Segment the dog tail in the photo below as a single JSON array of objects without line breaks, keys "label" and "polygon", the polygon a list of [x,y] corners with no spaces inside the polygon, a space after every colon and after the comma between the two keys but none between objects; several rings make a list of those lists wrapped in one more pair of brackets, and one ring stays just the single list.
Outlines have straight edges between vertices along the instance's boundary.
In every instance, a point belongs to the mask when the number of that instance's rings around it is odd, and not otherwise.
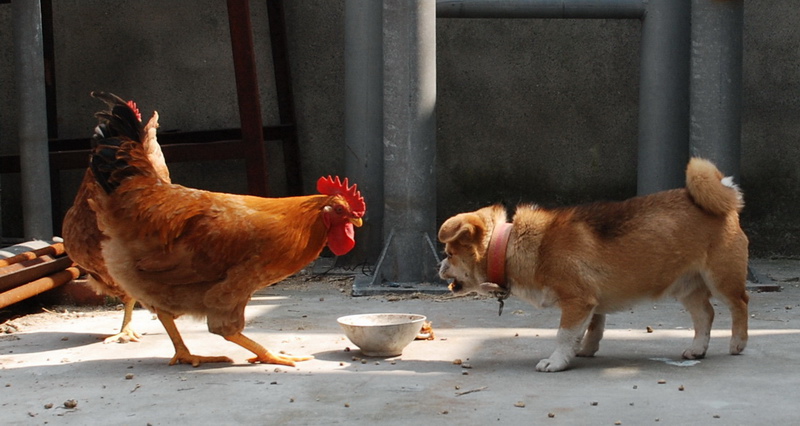
[{"label": "dog tail", "polygon": [[726,177],[718,170],[714,164],[707,160],[699,158],[692,158],[687,166],[686,175],[686,189],[696,204],[704,210],[715,215],[726,215],[732,211],[740,212],[744,206],[742,193],[738,186],[734,184],[732,177]]}]

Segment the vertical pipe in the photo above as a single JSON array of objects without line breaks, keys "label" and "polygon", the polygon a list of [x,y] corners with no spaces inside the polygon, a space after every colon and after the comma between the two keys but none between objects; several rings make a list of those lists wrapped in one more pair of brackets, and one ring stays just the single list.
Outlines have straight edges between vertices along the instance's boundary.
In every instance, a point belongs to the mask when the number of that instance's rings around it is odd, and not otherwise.
[{"label": "vertical pipe", "polygon": [[286,29],[284,0],[269,0],[267,4],[274,75],[277,96],[280,124],[290,124],[292,128],[291,133],[282,139],[287,191],[289,195],[303,195],[302,171],[300,160],[299,143],[297,133],[297,123],[288,52],[288,43]]},{"label": "vertical pipe", "polygon": [[345,0],[345,13],[344,55],[345,61],[345,120],[344,124],[345,146],[345,174],[352,182],[357,183],[368,205],[363,227],[358,230],[358,242],[349,257],[359,262],[365,260],[371,264],[375,263],[382,247],[382,228],[384,216],[383,115],[383,2],[378,0]]},{"label": "vertical pipe", "polygon": [[248,182],[248,190],[251,195],[268,196],[269,190],[266,151],[263,136],[263,129],[258,79],[256,67],[254,41],[250,13],[249,0],[227,0],[227,6],[233,59],[242,136],[242,143],[245,154],[246,171]]},{"label": "vertical pipe", "polygon": [[713,160],[723,173],[734,176],[738,181],[740,168],[742,72],[742,48],[743,0],[716,1],[712,0],[693,0],[692,7],[691,99],[691,154]]},{"label": "vertical pipe", "polygon": [[26,239],[48,239],[53,236],[49,156],[47,127],[42,24],[41,5],[39,1],[12,1],[12,25],[14,37],[15,76],[18,98],[20,161],[22,189],[22,204],[24,219],[23,230]]},{"label": "vertical pipe", "polygon": [[690,0],[653,0],[647,4],[642,26],[641,49],[638,173],[638,194],[643,195],[684,185],[684,170],[689,154],[689,74],[690,52]]},{"label": "vertical pipe", "polygon": [[384,280],[400,283],[431,281],[435,276],[435,255],[431,251],[428,238],[435,238],[436,224],[436,196],[435,167],[436,149],[435,126],[436,78],[436,0],[414,0],[410,1],[389,1],[385,2],[384,63],[384,137],[385,215],[383,232],[390,244],[382,271]]}]

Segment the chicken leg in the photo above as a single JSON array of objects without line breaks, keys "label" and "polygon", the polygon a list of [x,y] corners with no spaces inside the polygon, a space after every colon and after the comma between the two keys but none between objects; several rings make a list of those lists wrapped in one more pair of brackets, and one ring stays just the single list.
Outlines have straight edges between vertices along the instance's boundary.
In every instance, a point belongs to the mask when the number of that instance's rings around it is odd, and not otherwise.
[{"label": "chicken leg", "polygon": [[199,356],[191,354],[185,345],[175,324],[173,315],[164,312],[158,311],[157,316],[165,328],[172,342],[175,349],[175,354],[168,364],[173,366],[177,363],[182,363],[191,364],[194,368],[203,363],[210,363],[225,362],[230,363],[234,362],[230,358],[223,356]]},{"label": "chicken leg", "polygon": [[118,343],[139,342],[141,337],[139,333],[132,329],[130,325],[132,318],[132,313],[136,303],[135,299],[129,296],[123,297],[124,311],[122,325],[119,333],[108,337],[104,339],[104,343]]},{"label": "chicken leg", "polygon": [[253,363],[277,364],[281,365],[292,366],[297,362],[309,360],[315,358],[312,356],[286,356],[273,354],[258,343],[245,336],[241,333],[236,334],[223,337],[229,341],[235,343],[248,350],[254,353],[256,357],[248,359],[248,362]]}]

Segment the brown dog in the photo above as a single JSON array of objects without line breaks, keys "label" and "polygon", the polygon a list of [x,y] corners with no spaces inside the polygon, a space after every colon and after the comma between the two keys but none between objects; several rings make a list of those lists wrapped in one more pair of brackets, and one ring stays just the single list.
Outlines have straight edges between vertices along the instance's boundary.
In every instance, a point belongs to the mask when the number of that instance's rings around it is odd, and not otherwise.
[{"label": "brown dog", "polygon": [[500,300],[512,293],[539,307],[555,305],[562,310],[555,351],[537,364],[536,371],[563,371],[574,356],[594,356],[603,334],[606,314],[626,308],[638,301],[669,296],[677,298],[691,315],[695,331],[693,342],[683,353],[685,359],[703,358],[707,350],[714,313],[709,299],[712,295],[724,301],[733,315],[730,354],[738,354],[746,347],[748,324],[748,294],[746,290],[748,239],[740,227],[738,213],[743,206],[740,190],[710,162],[695,158],[690,161],[686,171],[686,188],[671,190],[618,202],[599,203],[567,208],[545,209],[530,205],[519,206],[509,225],[505,208],[495,205],[449,218],[440,228],[438,237],[445,245],[446,257],[438,272],[443,279],[453,280],[449,289],[458,295],[471,292],[499,294]]}]

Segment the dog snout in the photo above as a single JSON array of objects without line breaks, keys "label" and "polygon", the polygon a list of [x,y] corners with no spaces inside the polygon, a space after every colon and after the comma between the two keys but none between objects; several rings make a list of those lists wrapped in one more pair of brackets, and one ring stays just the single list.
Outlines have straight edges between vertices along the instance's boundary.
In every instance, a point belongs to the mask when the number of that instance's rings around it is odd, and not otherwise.
[{"label": "dog snout", "polygon": [[449,290],[454,293],[460,292],[463,288],[463,285],[457,281],[453,281],[448,287]]}]

